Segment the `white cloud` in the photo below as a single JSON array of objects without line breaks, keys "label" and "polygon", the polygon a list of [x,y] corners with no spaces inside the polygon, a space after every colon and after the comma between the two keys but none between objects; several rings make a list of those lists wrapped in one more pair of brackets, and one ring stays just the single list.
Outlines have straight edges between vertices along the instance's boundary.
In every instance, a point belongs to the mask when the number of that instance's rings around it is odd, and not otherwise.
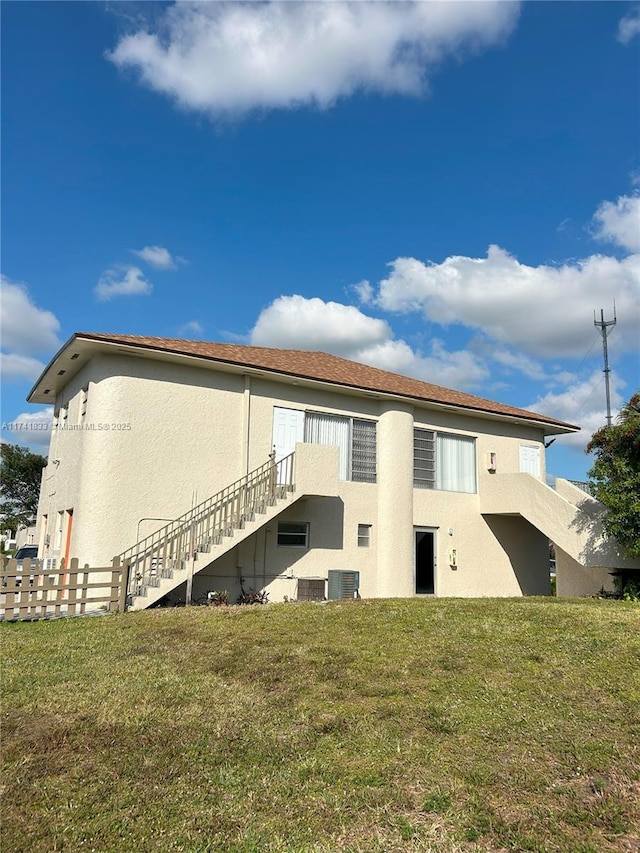
[{"label": "white cloud", "polygon": [[177,259],[174,259],[168,249],[164,247],[153,245],[155,246],[146,246],[140,250],[132,250],[134,254],[154,268],[163,270],[168,269],[175,269],[177,266]]},{"label": "white cloud", "polygon": [[256,109],[283,108],[312,105],[324,108],[359,91],[416,95],[426,90],[429,71],[448,55],[460,56],[463,50],[476,51],[504,40],[516,24],[519,2],[436,2],[314,2],[214,3],[180,2],[170,7],[155,26],[151,24],[123,37],[106,57],[120,68],[136,69],[144,84],[173,98],[181,107],[214,115],[244,113]]},{"label": "white cloud", "polygon": [[99,301],[107,301],[117,296],[144,295],[150,294],[152,290],[152,284],[145,278],[143,272],[136,266],[122,265],[105,271],[100,278],[94,290]]},{"label": "white cloud", "polygon": [[[558,437],[558,441],[577,448],[584,449],[595,431],[606,424],[606,411],[603,371],[596,371],[586,380],[575,384],[560,393],[551,392],[539,397],[527,408],[536,412],[552,414],[555,418],[580,426],[582,432]],[[623,404],[624,400],[620,391],[626,384],[615,372],[611,372],[610,377],[611,403],[613,412]]]},{"label": "white cloud", "polygon": [[429,354],[416,353],[404,340],[394,340],[392,330],[385,321],[367,316],[355,307],[333,302],[326,302],[316,297],[308,299],[300,295],[280,296],[261,313],[251,333],[250,341],[253,345],[325,351],[353,360],[448,387],[469,388],[478,386],[488,375],[488,371],[471,351],[448,352],[440,340],[431,341]]},{"label": "white cloud", "polygon": [[494,349],[491,354],[493,360],[502,365],[509,370],[515,370],[522,373],[529,378],[536,381],[542,381],[549,378],[545,370],[539,362],[522,353],[515,353],[507,349]]},{"label": "white cloud", "polygon": [[491,360],[500,366],[505,374],[516,372],[536,382],[545,382],[547,386],[566,385],[576,381],[576,374],[563,369],[557,365],[553,365],[549,369],[545,368],[542,362],[532,358],[521,352],[497,346],[492,342],[481,339],[480,341],[475,340],[471,342],[470,348],[487,359]]},{"label": "white cloud", "polygon": [[630,252],[640,252],[640,194],[631,196],[620,196],[616,202],[604,201],[598,208],[593,218],[596,238],[616,244]]},{"label": "white cloud", "polygon": [[194,335],[201,336],[204,331],[202,324],[196,320],[191,320],[179,327],[179,334],[188,335]]},{"label": "white cloud", "polygon": [[627,45],[634,37],[640,34],[640,7],[636,7],[625,15],[619,22],[617,37],[620,42]]},{"label": "white cloud", "polygon": [[326,302],[316,297],[308,299],[300,295],[280,296],[261,313],[251,333],[251,343],[258,346],[277,346],[290,349],[324,350],[346,357],[356,349],[372,346],[390,339],[393,334],[385,321],[367,316],[354,307],[334,302]]},{"label": "white cloud", "polygon": [[21,355],[16,353],[0,353],[0,373],[2,377],[2,381],[35,381],[45,368],[44,363],[33,357]]},{"label": "white cloud", "polygon": [[441,340],[433,339],[427,355],[415,351],[403,340],[391,340],[356,351],[350,356],[353,360],[405,375],[414,377],[430,383],[450,388],[468,390],[477,388],[490,376],[487,368],[470,350],[448,351]]},{"label": "white cloud", "polygon": [[361,304],[366,305],[371,305],[374,301],[374,296],[375,292],[373,287],[369,281],[365,279],[353,285],[352,288]]},{"label": "white cloud", "polygon": [[47,454],[51,436],[51,428],[53,413],[53,406],[33,412],[22,413],[12,420],[12,429],[7,432],[5,438],[9,443],[25,445],[37,452]]},{"label": "white cloud", "polygon": [[430,321],[445,326],[460,324],[482,332],[494,342],[514,347],[529,355],[546,358],[565,356],[581,357],[593,339],[593,309],[608,306],[615,300],[618,307],[617,345],[620,350],[638,348],[637,330],[640,325],[640,302],[637,297],[640,286],[640,265],[637,257],[631,256],[621,260],[599,255],[558,266],[542,265],[534,267],[522,264],[500,247],[490,246],[486,259],[451,255],[440,264],[409,258],[398,258],[390,264],[391,274],[379,283],[376,304],[384,310],[403,313],[420,312]]},{"label": "white cloud", "polygon": [[58,338],[60,323],[52,312],[38,308],[32,301],[24,284],[12,281],[5,276],[1,276],[0,323],[0,333],[3,348],[25,356],[41,352],[50,352],[59,348],[60,342]]}]

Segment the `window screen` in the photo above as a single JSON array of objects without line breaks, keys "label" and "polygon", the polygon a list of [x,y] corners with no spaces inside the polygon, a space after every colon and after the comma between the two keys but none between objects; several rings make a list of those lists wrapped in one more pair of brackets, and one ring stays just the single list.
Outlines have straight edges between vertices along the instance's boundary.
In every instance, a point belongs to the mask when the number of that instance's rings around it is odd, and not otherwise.
[{"label": "window screen", "polygon": [[277,543],[280,546],[297,547],[308,547],[308,537],[309,527],[308,523],[280,522],[277,529]]}]

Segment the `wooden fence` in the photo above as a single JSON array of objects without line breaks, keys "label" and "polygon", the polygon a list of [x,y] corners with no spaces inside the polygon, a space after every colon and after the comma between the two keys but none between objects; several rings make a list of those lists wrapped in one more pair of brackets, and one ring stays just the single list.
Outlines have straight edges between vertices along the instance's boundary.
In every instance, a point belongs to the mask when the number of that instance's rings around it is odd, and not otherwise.
[{"label": "wooden fence", "polygon": [[79,567],[78,558],[71,559],[68,569],[63,560],[53,568],[47,568],[43,561],[24,559],[20,568],[15,558],[2,560],[0,595],[0,619],[16,621],[88,614],[94,612],[124,612],[126,608],[129,564],[115,557],[111,566],[102,568]]}]

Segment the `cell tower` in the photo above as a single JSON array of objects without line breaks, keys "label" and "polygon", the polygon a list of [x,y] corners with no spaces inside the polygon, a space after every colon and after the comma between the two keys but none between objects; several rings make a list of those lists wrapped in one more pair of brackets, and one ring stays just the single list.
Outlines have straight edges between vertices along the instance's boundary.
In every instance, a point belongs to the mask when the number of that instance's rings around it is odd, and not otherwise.
[{"label": "cell tower", "polygon": [[601,317],[600,321],[596,321],[596,315],[594,309],[594,326],[598,327],[603,339],[603,352],[606,396],[607,418],[607,426],[611,426],[611,422],[612,418],[611,414],[610,395],[610,371],[608,359],[608,350],[607,339],[609,332],[609,327],[613,327],[617,324],[616,310],[614,301],[614,316],[613,320],[605,321],[603,309],[601,309]]}]

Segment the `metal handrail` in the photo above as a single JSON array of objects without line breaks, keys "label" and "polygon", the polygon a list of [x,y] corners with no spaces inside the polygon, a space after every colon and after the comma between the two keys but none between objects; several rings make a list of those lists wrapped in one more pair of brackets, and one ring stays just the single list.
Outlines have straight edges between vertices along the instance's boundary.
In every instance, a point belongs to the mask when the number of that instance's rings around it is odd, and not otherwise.
[{"label": "metal handrail", "polygon": [[571,484],[582,491],[591,496],[593,496],[592,488],[590,482],[586,481],[568,480]]},{"label": "metal handrail", "polygon": [[129,563],[129,595],[140,595],[146,586],[159,586],[161,577],[169,577],[174,569],[184,568],[188,559],[195,559],[198,553],[207,551],[254,516],[256,512],[262,511],[293,488],[294,452],[277,462],[273,453],[267,462],[138,542],[119,555],[121,563]]}]

